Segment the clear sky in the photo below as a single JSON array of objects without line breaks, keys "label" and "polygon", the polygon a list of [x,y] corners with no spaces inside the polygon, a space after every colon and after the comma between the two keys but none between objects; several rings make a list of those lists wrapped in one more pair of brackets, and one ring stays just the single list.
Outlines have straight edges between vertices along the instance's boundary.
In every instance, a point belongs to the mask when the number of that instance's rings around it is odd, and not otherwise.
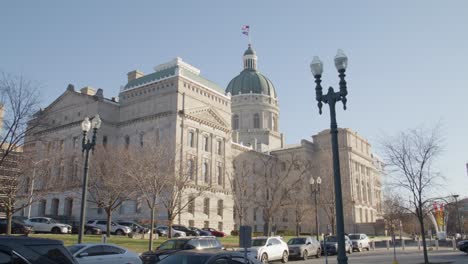
[{"label": "clear sky", "polygon": [[430,127],[441,122],[446,144],[445,151],[437,165],[447,179],[445,188],[441,192],[468,195],[468,177],[465,165],[468,160],[468,86],[468,1],[406,1],[311,1],[216,1],[24,1],[3,1],[0,5],[0,71],[23,75],[42,84],[44,107],[64,91],[70,82],[78,88],[88,85],[103,89],[106,97],[118,96],[119,86],[126,84],[126,72],[137,68],[146,73],[152,72],[152,67],[178,56],[200,69],[203,75],[224,87],[241,71],[243,53],[247,45],[247,38],[241,34],[241,25],[251,25],[251,38],[259,59],[259,70],[271,79],[277,90],[281,106],[280,129],[285,133],[287,143],[295,143],[329,127],[328,109],[319,117],[314,96],[314,83],[308,65],[315,54],[325,62],[324,86],[337,86],[338,77],[332,61],[338,47],[342,48],[350,58],[347,78],[349,91],[347,111],[337,110],[339,126],[351,128],[367,138],[375,147],[378,139],[387,134],[392,135],[402,130],[422,125]]}]

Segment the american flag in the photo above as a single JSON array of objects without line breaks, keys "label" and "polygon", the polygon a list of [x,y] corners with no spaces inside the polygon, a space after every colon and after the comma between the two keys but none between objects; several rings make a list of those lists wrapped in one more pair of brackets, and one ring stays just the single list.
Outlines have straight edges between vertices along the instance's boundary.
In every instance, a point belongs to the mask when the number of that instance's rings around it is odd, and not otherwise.
[{"label": "american flag", "polygon": [[250,29],[249,25],[243,25],[241,29],[242,30],[242,34],[247,35],[248,37],[249,33],[249,29]]}]

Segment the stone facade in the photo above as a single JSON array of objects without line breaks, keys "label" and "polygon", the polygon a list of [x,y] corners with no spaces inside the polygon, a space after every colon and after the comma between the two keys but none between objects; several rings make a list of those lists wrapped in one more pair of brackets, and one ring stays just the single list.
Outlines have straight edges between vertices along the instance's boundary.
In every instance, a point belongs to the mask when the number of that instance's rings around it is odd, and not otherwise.
[{"label": "stone facade", "polygon": [[[81,143],[82,135],[80,124],[84,118],[99,114],[102,120],[96,143],[104,145],[137,147],[154,142],[171,142],[167,155],[175,155],[180,163],[175,165],[189,164],[194,169],[193,184],[206,187],[210,190],[195,200],[193,209],[186,210],[176,219],[176,223],[192,226],[216,228],[228,232],[238,227],[239,219],[232,188],[234,180],[240,169],[234,164],[253,162],[249,175],[250,193],[271,199],[272,189],[267,190],[255,185],[257,180],[264,176],[255,160],[273,160],[278,177],[283,175],[288,164],[294,169],[285,181],[308,188],[308,178],[320,176],[324,183],[332,183],[331,148],[329,131],[324,131],[312,137],[312,141],[303,140],[297,145],[284,146],[284,136],[279,129],[279,105],[276,91],[271,81],[258,72],[256,52],[250,46],[244,55],[244,70],[230,82],[226,90],[200,75],[200,70],[178,58],[154,68],[154,72],[146,75],[138,70],[128,72],[128,83],[121,88],[118,98],[105,99],[102,90],[85,87],[78,92],[70,85],[63,94],[37,115],[46,115],[50,125],[46,128],[37,128],[28,135],[29,148],[37,152],[39,160],[42,156],[50,156],[50,175],[64,187],[49,193],[46,198],[33,204],[31,216],[45,215],[77,221],[79,214],[82,167]],[[345,226],[348,232],[358,224],[375,222],[380,213],[381,184],[378,158],[372,155],[369,142],[349,129],[339,129],[339,137],[343,195],[345,202]],[[149,213],[144,203],[138,200],[127,201],[113,215],[113,219],[149,220]],[[293,230],[299,226],[293,218],[293,206],[278,206],[270,224],[278,230]],[[244,223],[254,226],[254,231],[263,232],[265,219],[257,205],[252,202],[246,210]],[[302,231],[314,231],[310,193],[304,197],[305,217],[298,228]],[[103,210],[88,202],[87,218],[106,218]],[[319,215],[322,231],[329,221],[321,208]],[[166,212],[161,207],[156,218],[161,222],[167,218]],[[296,159],[302,166],[295,164]]]}]

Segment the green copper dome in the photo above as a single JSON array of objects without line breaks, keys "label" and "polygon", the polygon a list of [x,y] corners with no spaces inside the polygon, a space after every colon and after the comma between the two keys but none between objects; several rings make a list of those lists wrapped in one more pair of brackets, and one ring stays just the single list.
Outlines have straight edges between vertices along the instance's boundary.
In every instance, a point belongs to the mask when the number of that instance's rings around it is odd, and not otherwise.
[{"label": "green copper dome", "polygon": [[226,89],[226,93],[231,93],[231,95],[248,94],[252,93],[257,94],[263,94],[271,96],[276,98],[276,92],[274,87],[271,81],[263,75],[257,71],[253,70],[245,69],[237,76],[230,81]]},{"label": "green copper dome", "polygon": [[275,98],[277,97],[276,92],[274,86],[271,81],[257,70],[257,59],[255,51],[254,51],[249,43],[248,49],[245,51],[243,61],[244,59],[244,70],[238,75],[230,81],[227,87],[226,92],[234,96],[241,94],[262,94],[271,96]]}]

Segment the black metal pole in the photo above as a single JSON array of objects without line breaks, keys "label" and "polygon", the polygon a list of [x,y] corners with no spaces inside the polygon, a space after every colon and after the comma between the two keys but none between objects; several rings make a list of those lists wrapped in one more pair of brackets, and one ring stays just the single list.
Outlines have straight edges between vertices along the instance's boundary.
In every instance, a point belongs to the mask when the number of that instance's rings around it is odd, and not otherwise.
[{"label": "black metal pole", "polygon": [[86,206],[88,181],[89,159],[89,152],[94,149],[94,147],[96,140],[96,136],[97,130],[95,127],[93,130],[93,138],[91,142],[87,139],[87,133],[85,130],[83,133],[82,150],[85,154],[84,172],[82,190],[82,195],[80,213],[80,224],[78,236],[78,242],[79,244],[83,243],[83,238],[85,226],[86,210]]},{"label": "black metal pole", "polygon": [[321,188],[317,185],[319,187],[316,187],[315,192],[315,209],[316,225],[316,237],[317,241],[321,241],[319,239],[319,226],[318,209],[318,205],[317,196],[319,193],[319,188]]},{"label": "black metal pole", "polygon": [[321,81],[321,75],[315,75],[316,89],[316,99],[318,102],[319,112],[321,115],[322,102],[327,103],[330,109],[330,120],[331,118],[330,128],[332,148],[333,160],[334,183],[335,197],[336,223],[338,249],[337,256],[338,264],[348,264],[348,259],[346,255],[345,237],[344,230],[344,222],[343,205],[341,184],[341,180],[339,156],[338,135],[338,127],[336,119],[336,102],[342,101],[345,111],[346,109],[346,102],[347,88],[345,78],[345,69],[341,69],[338,71],[340,80],[339,85],[340,89],[339,92],[335,92],[332,87],[329,87],[328,92],[325,96],[322,92]]}]

